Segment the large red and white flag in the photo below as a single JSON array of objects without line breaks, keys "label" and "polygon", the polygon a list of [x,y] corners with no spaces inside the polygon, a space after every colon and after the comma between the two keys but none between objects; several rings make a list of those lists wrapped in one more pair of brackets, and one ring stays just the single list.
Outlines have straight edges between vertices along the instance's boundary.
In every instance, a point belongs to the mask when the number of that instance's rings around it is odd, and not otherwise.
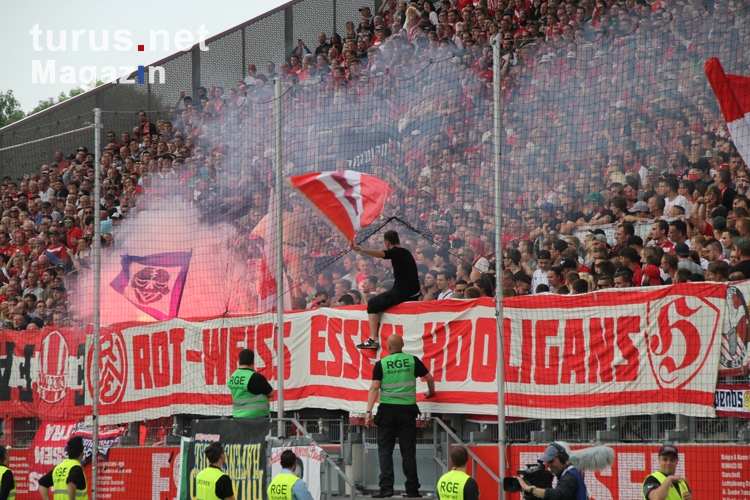
[{"label": "large red and white flag", "polygon": [[394,190],[384,181],[374,176],[348,170],[340,172],[318,172],[297,176],[290,177],[289,181],[293,187],[300,191],[344,236],[349,242],[353,242],[356,232],[372,223],[382,212],[386,199]]},{"label": "large red and white flag", "polygon": [[718,100],[734,143],[740,155],[746,163],[750,160],[750,77],[725,73],[718,59],[714,57],[706,62],[705,71],[708,79]]}]

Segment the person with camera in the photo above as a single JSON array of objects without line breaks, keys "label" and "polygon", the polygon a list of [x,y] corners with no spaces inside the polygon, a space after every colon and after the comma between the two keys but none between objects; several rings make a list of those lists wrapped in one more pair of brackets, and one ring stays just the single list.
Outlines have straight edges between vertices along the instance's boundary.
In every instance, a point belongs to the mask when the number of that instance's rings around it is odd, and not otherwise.
[{"label": "person with camera", "polygon": [[679,457],[677,448],[671,445],[663,445],[659,452],[659,470],[647,476],[643,483],[643,496],[645,500],[692,500],[692,493],[685,479],[676,474],[676,469],[679,461]]},{"label": "person with camera", "polygon": [[548,468],[558,479],[556,487],[552,488],[542,488],[527,484],[521,477],[517,478],[522,492],[528,495],[549,500],[585,500],[589,498],[581,473],[570,463],[568,451],[562,445],[553,442],[539,459],[540,462],[546,463]]},{"label": "person with camera", "polygon": [[[393,464],[393,453],[397,438],[400,446],[403,472],[406,479],[405,483],[406,495],[411,498],[420,497],[416,458],[416,419],[420,412],[417,403],[416,378],[424,378],[429,386],[425,398],[432,398],[435,393],[434,379],[419,357],[402,352],[404,344],[402,336],[391,334],[387,340],[388,356],[374,364],[372,376],[372,383],[369,389],[365,425],[369,427],[373,422],[377,427],[377,438],[380,469],[379,485],[380,491],[372,498],[385,498],[393,496],[395,478]],[[372,416],[372,411],[379,394],[380,402],[375,420]]]},{"label": "person with camera", "polygon": [[476,480],[469,475],[466,470],[469,456],[467,450],[459,445],[451,449],[450,458],[453,468],[439,479],[437,486],[437,492],[440,500],[479,500],[480,494]]}]

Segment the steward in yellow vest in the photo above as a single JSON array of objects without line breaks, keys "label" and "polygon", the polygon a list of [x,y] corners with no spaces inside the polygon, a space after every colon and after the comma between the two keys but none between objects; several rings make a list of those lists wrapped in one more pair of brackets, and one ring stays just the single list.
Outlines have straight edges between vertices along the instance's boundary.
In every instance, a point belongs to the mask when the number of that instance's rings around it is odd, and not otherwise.
[{"label": "steward in yellow vest", "polygon": [[[377,427],[377,437],[380,468],[379,491],[373,498],[384,498],[393,496],[395,477],[393,467],[393,452],[398,438],[402,459],[402,467],[405,478],[406,495],[413,498],[420,497],[416,458],[416,418],[421,413],[417,405],[416,378],[424,378],[429,388],[424,398],[430,398],[435,394],[434,379],[423,363],[418,357],[403,353],[403,338],[395,334],[387,338],[387,344],[389,355],[374,364],[372,385],[369,390],[365,425],[369,426],[374,422]],[[380,403],[376,417],[372,420],[372,410],[379,393]]]},{"label": "steward in yellow vest", "polygon": [[462,447],[457,447],[452,448],[450,456],[453,469],[442,476],[437,483],[437,493],[440,500],[478,500],[480,495],[476,480],[466,473],[466,469],[468,461],[468,452]]},{"label": "steward in yellow vest", "polygon": [[267,490],[268,500],[312,500],[312,497],[308,490],[304,481],[298,478],[294,472],[297,465],[297,456],[290,450],[286,450],[281,453],[280,461],[281,471],[272,480]]},{"label": "steward in yellow vest", "polygon": [[39,479],[39,490],[43,500],[50,500],[49,487],[53,488],[53,500],[88,500],[87,481],[81,462],[84,456],[84,445],[81,437],[73,437],[68,440],[66,447],[67,458],[52,470]]},{"label": "steward in yellow vest", "polygon": [[205,453],[207,459],[210,465],[201,471],[196,477],[196,496],[197,500],[234,500],[234,494],[232,481],[230,477],[222,471],[222,467],[226,458],[222,445],[218,442],[214,442],[206,448]]},{"label": "steward in yellow vest", "polygon": [[233,406],[233,418],[265,418],[270,416],[270,406],[268,398],[272,395],[273,389],[263,375],[255,372],[254,361],[254,352],[249,349],[243,349],[239,354],[239,367],[230,377],[227,384],[232,394]]},{"label": "steward in yellow vest", "polygon": [[643,496],[645,500],[692,500],[692,493],[685,479],[676,475],[676,471],[679,460],[679,456],[677,448],[671,445],[663,445],[659,452],[659,460],[660,470],[651,474],[644,479],[643,486]]},{"label": "steward in yellow vest", "polygon": [[0,446],[0,500],[14,500],[16,496],[16,483],[12,472],[9,468],[9,455],[5,446]]}]

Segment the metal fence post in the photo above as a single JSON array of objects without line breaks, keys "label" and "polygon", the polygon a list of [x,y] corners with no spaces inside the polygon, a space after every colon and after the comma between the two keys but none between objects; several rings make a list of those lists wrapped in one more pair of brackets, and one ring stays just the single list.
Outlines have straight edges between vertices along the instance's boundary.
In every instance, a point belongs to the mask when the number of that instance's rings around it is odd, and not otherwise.
[{"label": "metal fence post", "polygon": [[284,37],[285,49],[284,60],[287,60],[293,49],[295,45],[294,36],[294,28],[293,7],[291,5],[284,10],[285,19],[284,30]]},{"label": "metal fence post", "polygon": [[200,49],[199,44],[195,44],[191,50],[191,60],[192,72],[191,76],[192,92],[192,96],[196,98],[198,88],[201,86],[201,60]]}]

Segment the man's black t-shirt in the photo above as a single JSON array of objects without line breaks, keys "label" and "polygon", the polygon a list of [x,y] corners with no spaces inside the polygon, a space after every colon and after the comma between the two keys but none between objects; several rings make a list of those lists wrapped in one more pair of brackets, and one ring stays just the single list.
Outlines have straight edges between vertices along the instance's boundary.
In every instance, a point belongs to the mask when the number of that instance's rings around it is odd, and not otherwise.
[{"label": "man's black t-shirt", "polygon": [[580,219],[584,218],[585,214],[581,211],[577,211],[569,214],[565,214],[565,221],[568,222],[576,222]]},{"label": "man's black t-shirt", "polygon": [[394,247],[393,248],[384,250],[385,255],[384,259],[391,260],[394,278],[394,284],[391,293],[395,296],[401,298],[409,298],[420,292],[420,286],[418,272],[416,263],[411,253],[403,247]]},{"label": "man's black t-shirt", "polygon": [[[234,494],[231,478],[228,475],[224,474],[217,480],[215,488],[215,494],[218,498],[223,499],[232,497]],[[211,465],[208,467],[213,467],[218,469],[218,467]]]},{"label": "man's black t-shirt", "polygon": [[[272,387],[264,376],[257,372],[253,372],[253,374],[248,381],[247,385],[247,389],[250,393],[258,395],[260,394],[267,395],[273,392],[273,388]],[[247,368],[238,368],[244,370],[250,370]]]},{"label": "man's black t-shirt", "polygon": [[733,273],[738,272],[742,273],[746,278],[750,278],[750,260],[744,260],[734,266],[730,267],[729,272],[730,276]]},{"label": "man's black t-shirt", "polygon": [[479,500],[479,495],[480,497],[477,481],[473,477],[469,477],[466,482],[464,486],[463,495],[463,500]]},{"label": "man's black t-shirt", "polygon": [[14,479],[11,470],[7,470],[3,475],[0,481],[0,499],[7,499],[10,493],[14,486]]},{"label": "man's black t-shirt", "polygon": [[[388,409],[411,412],[418,415],[420,412],[416,404],[412,405],[399,405],[397,404],[379,403],[379,409]],[[414,373],[417,378],[421,378],[427,375],[429,371],[418,356],[413,356],[414,360]],[[376,362],[373,369],[372,380],[377,380],[382,381],[383,375],[381,360]]]},{"label": "man's black t-shirt", "polygon": [[[87,486],[85,477],[82,466],[78,465],[71,468],[68,474],[66,484],[75,483],[77,490],[85,490]],[[54,484],[52,476],[54,469],[53,469],[39,479],[39,485],[48,488],[52,488]]]},{"label": "man's black t-shirt", "polygon": [[611,218],[609,222],[613,222],[616,219],[614,215],[611,211],[607,209],[603,209],[603,210],[589,214],[584,216],[584,220],[587,222],[591,222],[593,220],[599,220],[604,218],[608,216]]}]

